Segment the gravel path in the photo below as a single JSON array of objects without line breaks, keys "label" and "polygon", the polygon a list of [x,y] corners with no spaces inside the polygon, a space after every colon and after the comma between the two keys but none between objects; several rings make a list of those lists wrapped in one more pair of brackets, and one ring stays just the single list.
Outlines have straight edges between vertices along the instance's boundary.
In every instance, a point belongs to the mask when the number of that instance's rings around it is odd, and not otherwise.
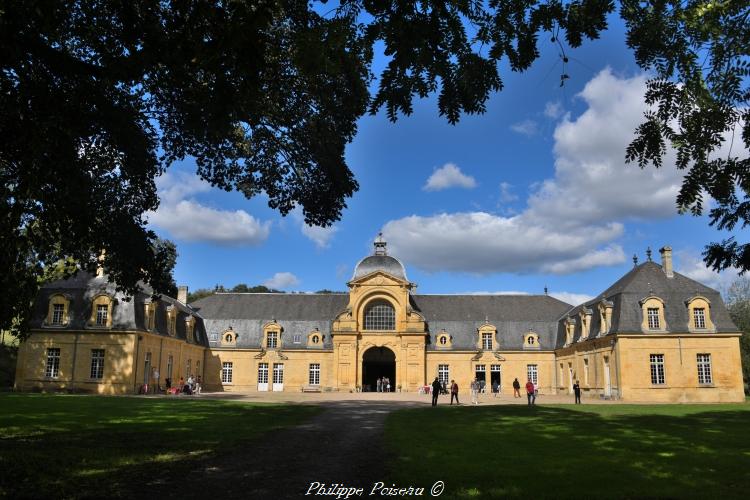
[{"label": "gravel path", "polygon": [[375,482],[385,480],[385,465],[388,459],[383,446],[383,424],[388,413],[396,409],[418,406],[416,403],[387,401],[352,401],[329,402],[322,404],[324,411],[301,425],[266,434],[249,448],[216,458],[209,463],[201,464],[203,471],[186,480],[163,480],[148,485],[146,489],[153,498],[212,498],[281,499],[303,497],[312,483],[316,481],[331,486],[335,484],[368,488]]}]

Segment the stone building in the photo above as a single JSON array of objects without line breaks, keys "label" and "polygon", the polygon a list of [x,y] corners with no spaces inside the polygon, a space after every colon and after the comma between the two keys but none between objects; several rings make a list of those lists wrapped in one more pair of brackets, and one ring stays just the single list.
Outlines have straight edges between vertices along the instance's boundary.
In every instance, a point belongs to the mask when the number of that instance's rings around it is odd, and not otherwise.
[{"label": "stone building", "polygon": [[20,349],[16,383],[19,389],[80,389],[103,393],[133,393],[146,385],[163,387],[167,377],[174,381],[192,374],[202,376],[206,391],[375,391],[377,378],[388,377],[392,389],[413,392],[438,377],[445,382],[456,380],[464,392],[472,379],[480,379],[488,393],[497,385],[503,395],[512,396],[512,380],[535,382],[541,394],[571,393],[573,381],[579,380],[585,396],[640,401],[718,402],[744,401],[738,329],[731,321],[719,293],[672,270],[671,249],[662,248],[662,265],[650,260],[635,267],[595,299],[575,307],[546,295],[418,295],[401,262],[387,253],[386,243],[378,238],[373,254],[358,262],[345,294],[264,294],[218,293],[187,305],[187,289],[181,286],[177,300],[168,297],[152,298],[148,290],[131,298],[120,295],[104,276],[84,275],[44,286],[36,301],[32,334]]}]

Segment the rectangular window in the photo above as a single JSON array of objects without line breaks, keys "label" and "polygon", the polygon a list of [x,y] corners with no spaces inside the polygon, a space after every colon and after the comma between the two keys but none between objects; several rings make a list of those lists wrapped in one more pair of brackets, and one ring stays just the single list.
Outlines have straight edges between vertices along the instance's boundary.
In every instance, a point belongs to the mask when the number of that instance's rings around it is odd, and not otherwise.
[{"label": "rectangular window", "polygon": [[320,385],[320,363],[311,363],[309,366],[309,385]]},{"label": "rectangular window", "polygon": [[186,363],[186,372],[185,376],[188,377],[191,375],[192,375],[192,360],[190,359],[188,359]]},{"label": "rectangular window", "polygon": [[584,383],[585,385],[589,385],[589,360],[584,358],[583,363],[584,361]]},{"label": "rectangular window", "polygon": [[656,330],[660,329],[660,325],[659,310],[658,308],[647,308],[648,322],[648,327],[652,330]]},{"label": "rectangular window", "polygon": [[60,348],[47,348],[47,359],[45,372],[45,376],[48,377],[55,378],[59,376],[60,356]]},{"label": "rectangular window", "polygon": [[293,343],[298,344],[302,343],[301,342],[301,335],[299,334],[295,334],[293,337]]},{"label": "rectangular window", "polygon": [[53,304],[52,323],[54,325],[62,325],[63,323],[64,308],[64,304]]},{"label": "rectangular window", "polygon": [[650,357],[651,383],[654,385],[664,385],[665,383],[664,354],[651,354]]},{"label": "rectangular window", "polygon": [[699,384],[703,385],[707,385],[712,384],[711,357],[711,354],[697,354],[698,382]]},{"label": "rectangular window", "polygon": [[218,341],[219,339],[219,338],[218,334],[214,333],[210,335],[210,340],[213,341]]},{"label": "rectangular window", "polygon": [[108,310],[108,305],[104,304],[98,304],[96,311],[96,326],[107,326]]},{"label": "rectangular window", "polygon": [[259,363],[258,368],[258,383],[263,384],[267,384],[268,380],[269,368],[268,363]]},{"label": "rectangular window", "polygon": [[278,339],[278,333],[276,332],[268,332],[267,335],[267,348],[271,349],[275,349],[277,347]]},{"label": "rectangular window", "polygon": [[706,329],[705,316],[705,308],[693,308],[694,320],[694,324],[696,329]]},{"label": "rectangular window", "polygon": [[283,382],[283,375],[284,365],[280,363],[274,363],[273,366],[273,383],[276,384],[282,384]]},{"label": "rectangular window", "polygon": [[482,348],[485,350],[492,350],[492,333],[483,333],[482,336]]},{"label": "rectangular window", "polygon": [[221,379],[222,383],[231,384],[233,380],[233,362],[222,362],[222,370]]},{"label": "rectangular window", "polygon": [[528,364],[527,367],[527,379],[531,381],[535,386],[538,382],[538,366],[535,364]]},{"label": "rectangular window", "polygon": [[446,386],[449,382],[449,365],[445,364],[440,364],[438,367],[438,378],[441,383],[442,384],[446,384]]},{"label": "rectangular window", "polygon": [[105,353],[104,349],[91,349],[91,362],[90,379],[103,379],[104,359]]}]

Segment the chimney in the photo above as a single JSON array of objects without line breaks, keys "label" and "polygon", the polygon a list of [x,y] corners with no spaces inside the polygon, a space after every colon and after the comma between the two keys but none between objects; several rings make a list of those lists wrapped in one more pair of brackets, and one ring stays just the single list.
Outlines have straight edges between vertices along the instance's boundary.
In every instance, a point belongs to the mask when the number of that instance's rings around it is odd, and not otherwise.
[{"label": "chimney", "polygon": [[672,259],[672,250],[670,246],[666,246],[662,248],[661,247],[660,252],[662,260],[662,267],[664,272],[668,278],[674,278]]},{"label": "chimney", "polygon": [[187,305],[188,290],[188,286],[178,286],[177,300],[181,302],[182,303]]}]

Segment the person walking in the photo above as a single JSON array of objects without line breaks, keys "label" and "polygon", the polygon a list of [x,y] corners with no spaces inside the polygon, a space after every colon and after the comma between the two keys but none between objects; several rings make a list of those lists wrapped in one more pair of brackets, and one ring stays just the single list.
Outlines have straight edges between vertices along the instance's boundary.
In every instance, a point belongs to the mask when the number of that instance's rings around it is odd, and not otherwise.
[{"label": "person walking", "polygon": [[471,393],[472,404],[478,404],[478,400],[479,382],[476,378],[471,383],[470,387]]},{"label": "person walking", "polygon": [[573,384],[573,389],[575,397],[575,404],[581,404],[581,392],[580,385],[578,380],[577,379],[574,385]]},{"label": "person walking", "polygon": [[496,380],[493,384],[492,390],[493,394],[493,397],[497,398],[499,391],[499,382],[497,381]]},{"label": "person walking", "polygon": [[525,387],[527,392],[527,404],[530,405],[535,405],[535,398],[536,400],[535,391],[535,386],[530,379],[529,379]]},{"label": "person walking", "polygon": [[459,389],[457,384],[455,380],[451,380],[451,385],[450,390],[451,396],[451,400],[450,404],[453,405],[453,401],[455,397],[456,405],[460,405],[458,394]]},{"label": "person walking", "polygon": [[441,384],[437,376],[435,378],[432,384],[432,406],[437,406],[438,397],[440,392],[441,386]]},{"label": "person walking", "polygon": [[520,398],[521,397],[520,392],[520,383],[517,378],[515,378],[513,384],[514,394],[514,398],[516,397]]}]

